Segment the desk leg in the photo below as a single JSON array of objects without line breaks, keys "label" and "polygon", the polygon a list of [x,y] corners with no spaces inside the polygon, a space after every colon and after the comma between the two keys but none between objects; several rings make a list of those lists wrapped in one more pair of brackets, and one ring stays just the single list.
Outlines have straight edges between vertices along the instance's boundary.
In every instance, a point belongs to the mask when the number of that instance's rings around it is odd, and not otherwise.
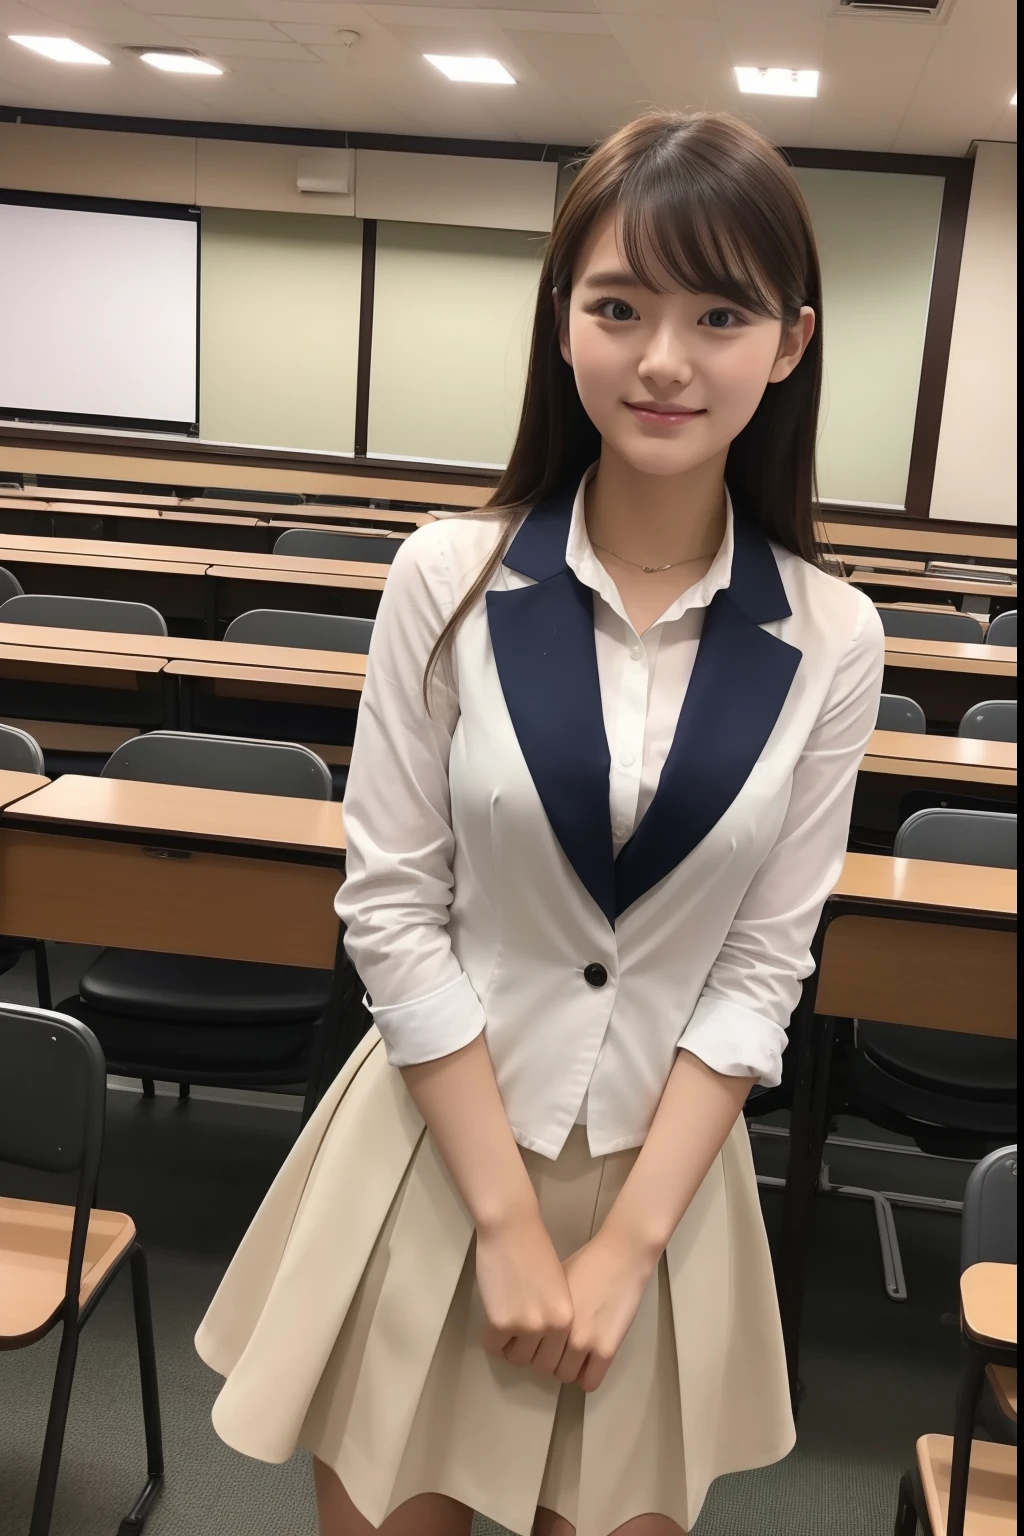
[{"label": "desk leg", "polygon": [[785,1184],[779,1284],[779,1300],[788,1367],[791,1399],[796,1412],[798,1392],[799,1341],[804,1287],[811,1234],[814,1200],[819,1178],[827,1118],[828,1067],[834,1026],[831,1020],[816,1021],[815,1010],[817,980],[829,917],[823,915],[812,948],[816,971],[807,980],[792,1022],[798,1058],[791,1115],[789,1151]]},{"label": "desk leg", "polygon": [[204,629],[205,639],[216,639],[216,586],[215,579],[206,573],[203,578],[204,596]]},{"label": "desk leg", "polygon": [[311,1057],[302,1120],[304,1125],[355,1046],[369,1028],[373,1020],[361,1001],[365,990],[344,948],[344,925],[339,923],[332,988],[327,1007],[318,1029]]}]

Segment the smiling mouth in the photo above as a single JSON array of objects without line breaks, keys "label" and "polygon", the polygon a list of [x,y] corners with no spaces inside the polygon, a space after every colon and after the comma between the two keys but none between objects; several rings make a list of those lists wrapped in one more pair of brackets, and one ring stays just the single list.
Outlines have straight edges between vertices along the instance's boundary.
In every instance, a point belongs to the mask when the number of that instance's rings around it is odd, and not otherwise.
[{"label": "smiling mouth", "polygon": [[650,419],[674,423],[694,418],[706,413],[704,408],[694,408],[678,405],[663,405],[652,402],[631,402],[624,402],[631,411],[640,416]]}]

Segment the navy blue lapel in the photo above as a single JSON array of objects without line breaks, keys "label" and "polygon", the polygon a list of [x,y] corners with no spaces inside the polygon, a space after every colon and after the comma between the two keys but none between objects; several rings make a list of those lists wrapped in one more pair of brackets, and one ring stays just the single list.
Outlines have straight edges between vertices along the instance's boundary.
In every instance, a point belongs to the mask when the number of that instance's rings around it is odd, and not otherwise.
[{"label": "navy blue lapel", "polygon": [[534,579],[534,586],[487,593],[489,629],[501,687],[519,745],[553,831],[585,888],[611,924],[615,915],[615,880],[609,798],[610,755],[604,726],[595,646],[592,593],[564,562],[575,487],[536,503],[507,551],[503,564]]},{"label": "navy blue lapel", "polygon": [[656,795],[629,843],[614,860],[609,807],[610,754],[604,727],[593,626],[593,594],[566,565],[565,553],[576,486],[537,502],[510,545],[503,564],[533,579],[535,586],[487,593],[489,627],[500,683],[521,750],[555,835],[580,879],[610,923],[687,857],[728,810],[761,754],[782,709],[801,656],[797,650],[759,627],[791,613],[771,545],[750,523],[734,516],[734,554],[730,586],[714,596],[706,614],[694,669]]}]

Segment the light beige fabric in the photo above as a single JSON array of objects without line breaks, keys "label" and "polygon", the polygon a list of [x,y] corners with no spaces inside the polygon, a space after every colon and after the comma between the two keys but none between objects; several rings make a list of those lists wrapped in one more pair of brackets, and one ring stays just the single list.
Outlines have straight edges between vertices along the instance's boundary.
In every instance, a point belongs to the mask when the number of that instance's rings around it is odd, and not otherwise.
[{"label": "light beige fabric", "polygon": [[[358,1508],[375,1525],[416,1492],[444,1492],[526,1536],[539,1503],[574,1522],[579,1536],[605,1536],[632,1515],[657,1510],[691,1530],[713,1477],[781,1459],[795,1443],[774,1284],[745,1127],[736,1127],[675,1234],[603,1386],[589,1397],[491,1358],[479,1346],[484,1317],[474,1282],[473,1227],[397,1071],[387,1065],[379,1035],[369,1032],[299,1137],[239,1249],[196,1336],[200,1355],[227,1379],[213,1410],[214,1427],[227,1443],[256,1458],[280,1463],[301,1445],[334,1467]],[[599,1225],[637,1156],[635,1149],[591,1159],[583,1127],[575,1129],[557,1162],[524,1152],[549,1230],[563,1257],[582,1244]]]}]

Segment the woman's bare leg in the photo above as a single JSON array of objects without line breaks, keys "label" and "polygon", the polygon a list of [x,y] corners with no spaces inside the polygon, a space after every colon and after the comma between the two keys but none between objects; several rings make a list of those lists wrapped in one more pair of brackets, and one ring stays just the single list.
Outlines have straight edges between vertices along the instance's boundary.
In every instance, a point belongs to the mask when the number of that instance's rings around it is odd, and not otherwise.
[{"label": "woman's bare leg", "polygon": [[470,1536],[473,1514],[465,1505],[441,1495],[423,1495],[406,1502],[386,1519],[381,1527],[375,1528],[356,1509],[335,1472],[318,1459],[314,1457],[314,1474],[319,1521],[320,1536]]},{"label": "woman's bare leg", "polygon": [[[687,1536],[680,1525],[669,1518],[655,1514],[645,1514],[629,1520],[614,1529],[612,1536]],[[537,1512],[532,1536],[575,1536],[575,1527],[568,1521],[549,1510],[541,1508]]]}]

